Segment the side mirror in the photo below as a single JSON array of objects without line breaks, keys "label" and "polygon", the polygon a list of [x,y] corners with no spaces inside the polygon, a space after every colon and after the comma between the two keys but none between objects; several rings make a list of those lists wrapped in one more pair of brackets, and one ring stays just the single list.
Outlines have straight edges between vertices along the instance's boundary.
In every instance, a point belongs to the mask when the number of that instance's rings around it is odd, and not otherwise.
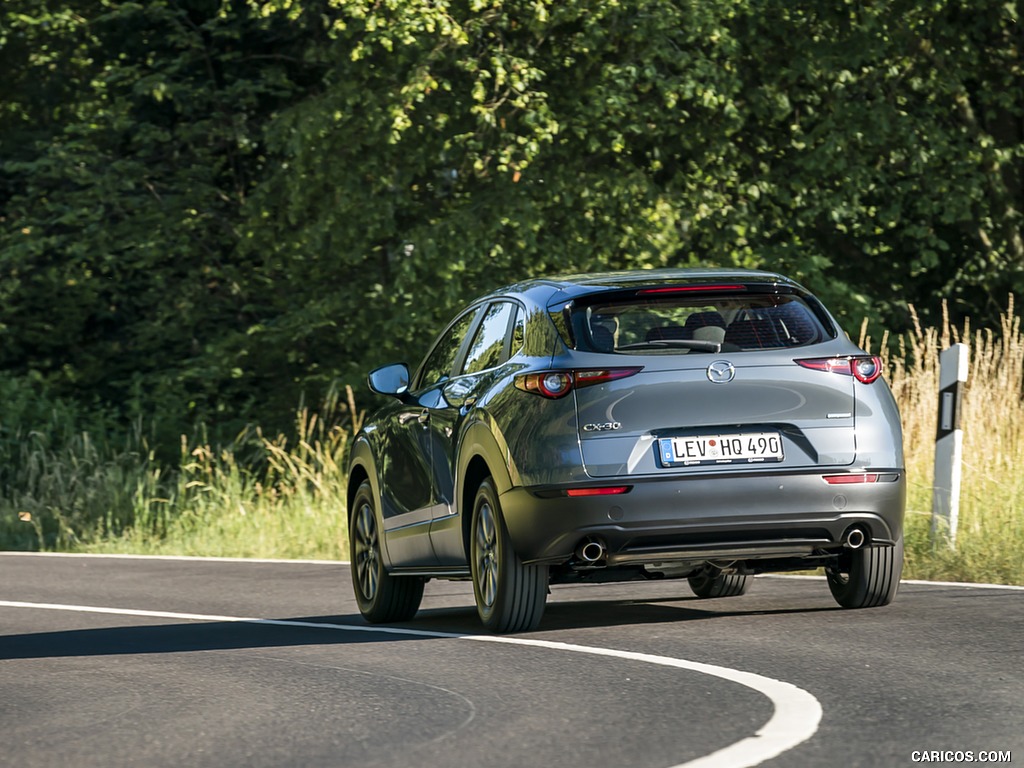
[{"label": "side mirror", "polygon": [[369,373],[368,380],[369,388],[375,393],[392,396],[404,400],[408,390],[410,376],[408,366],[404,363],[395,363],[378,368]]}]

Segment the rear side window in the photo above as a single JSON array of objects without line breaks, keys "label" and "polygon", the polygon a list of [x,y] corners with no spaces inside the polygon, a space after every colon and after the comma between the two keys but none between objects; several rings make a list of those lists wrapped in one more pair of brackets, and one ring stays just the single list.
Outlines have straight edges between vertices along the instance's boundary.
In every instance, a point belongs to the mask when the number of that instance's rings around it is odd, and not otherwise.
[{"label": "rear side window", "polygon": [[499,366],[505,359],[506,339],[508,335],[509,323],[516,306],[508,302],[496,302],[488,308],[468,350],[462,373],[471,374]]},{"label": "rear side window", "polygon": [[525,341],[525,316],[523,308],[517,307],[517,313],[515,323],[512,330],[512,334],[510,346],[510,357],[514,356],[523,348]]},{"label": "rear side window", "polygon": [[599,352],[686,354],[696,352],[742,351],[799,347],[823,341],[832,335],[809,305],[798,295],[752,293],[720,294],[670,294],[663,297],[631,296],[595,301],[574,308],[571,319],[576,348]]}]

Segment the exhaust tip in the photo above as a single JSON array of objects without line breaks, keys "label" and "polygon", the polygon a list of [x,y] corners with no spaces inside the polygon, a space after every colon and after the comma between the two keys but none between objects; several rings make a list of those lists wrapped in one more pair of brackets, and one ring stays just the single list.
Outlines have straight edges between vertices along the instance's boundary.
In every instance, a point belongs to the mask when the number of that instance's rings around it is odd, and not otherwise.
[{"label": "exhaust tip", "polygon": [[605,558],[606,550],[604,543],[597,539],[587,539],[580,543],[576,550],[576,554],[579,560],[591,565]]},{"label": "exhaust tip", "polygon": [[852,527],[844,534],[842,542],[844,547],[850,549],[855,550],[861,548],[867,542],[867,537],[864,531],[858,527]]}]

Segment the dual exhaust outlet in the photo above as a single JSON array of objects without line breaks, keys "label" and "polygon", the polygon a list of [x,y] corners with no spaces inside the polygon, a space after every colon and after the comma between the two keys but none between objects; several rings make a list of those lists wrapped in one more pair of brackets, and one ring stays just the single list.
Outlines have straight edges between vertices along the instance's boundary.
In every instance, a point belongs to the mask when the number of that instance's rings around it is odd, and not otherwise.
[{"label": "dual exhaust outlet", "polygon": [[[575,549],[575,555],[578,561],[586,565],[598,565],[607,558],[607,547],[603,540],[597,538],[589,537],[580,542]],[[841,539],[842,545],[845,549],[856,550],[861,548],[868,542],[868,537],[864,529],[859,526],[851,526],[844,533]]]}]

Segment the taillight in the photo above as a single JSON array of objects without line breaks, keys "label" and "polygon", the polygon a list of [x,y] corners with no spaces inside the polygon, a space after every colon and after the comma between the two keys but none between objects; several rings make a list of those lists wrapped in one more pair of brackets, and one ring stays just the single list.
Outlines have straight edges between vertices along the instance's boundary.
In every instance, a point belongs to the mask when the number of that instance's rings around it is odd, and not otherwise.
[{"label": "taillight", "polygon": [[538,394],[553,399],[559,398],[569,393],[573,384],[571,372],[546,372],[516,376],[515,385],[521,390]]},{"label": "taillight", "polygon": [[575,379],[577,388],[599,384],[635,375],[641,371],[643,367],[626,367],[622,368],[592,369],[574,370]]},{"label": "taillight", "polygon": [[843,357],[801,359],[794,360],[798,365],[810,369],[855,376],[857,380],[866,384],[870,384],[879,378],[882,372],[882,366],[881,359],[877,356],[847,356]]},{"label": "taillight", "polygon": [[852,359],[851,364],[854,376],[860,381],[864,383],[871,383],[881,376],[882,367],[880,358],[876,356],[871,356],[867,357],[856,357]]},{"label": "taillight", "polygon": [[581,369],[550,371],[518,375],[515,379],[515,386],[524,391],[555,399],[565,396],[573,389],[591,386],[631,376],[641,371],[643,367],[631,367],[627,368]]}]

